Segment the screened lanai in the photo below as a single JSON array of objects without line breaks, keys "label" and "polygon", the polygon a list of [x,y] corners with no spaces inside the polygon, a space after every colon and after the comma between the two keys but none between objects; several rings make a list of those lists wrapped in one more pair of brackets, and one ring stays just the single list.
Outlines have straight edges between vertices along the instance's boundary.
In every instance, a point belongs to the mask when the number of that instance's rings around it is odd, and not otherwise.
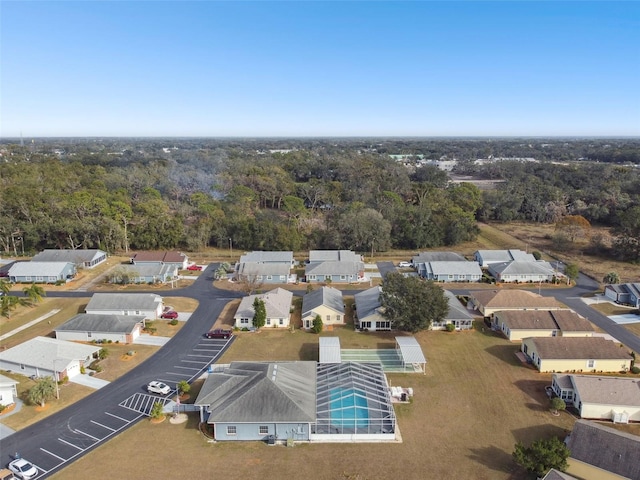
[{"label": "screened lanai", "polygon": [[418,367],[424,373],[426,373],[426,359],[418,342],[414,336],[404,336],[402,337],[395,337],[396,343],[396,350],[400,350],[400,355],[404,367],[411,365],[418,371]]},{"label": "screened lanai", "polygon": [[343,362],[345,363],[318,364],[317,369],[316,394],[316,423],[311,425],[311,440],[321,441],[386,440],[395,439],[396,422],[386,379],[381,364],[371,363]]}]

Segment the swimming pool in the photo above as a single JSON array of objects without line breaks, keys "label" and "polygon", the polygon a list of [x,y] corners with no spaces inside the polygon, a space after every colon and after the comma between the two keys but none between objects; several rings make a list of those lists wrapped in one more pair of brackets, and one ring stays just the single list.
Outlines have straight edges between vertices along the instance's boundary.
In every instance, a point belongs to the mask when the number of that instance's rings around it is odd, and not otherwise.
[{"label": "swimming pool", "polygon": [[335,427],[340,429],[345,428],[355,429],[356,428],[367,428],[369,424],[369,417],[367,400],[365,393],[353,388],[334,388],[330,390],[330,414],[331,424]]}]

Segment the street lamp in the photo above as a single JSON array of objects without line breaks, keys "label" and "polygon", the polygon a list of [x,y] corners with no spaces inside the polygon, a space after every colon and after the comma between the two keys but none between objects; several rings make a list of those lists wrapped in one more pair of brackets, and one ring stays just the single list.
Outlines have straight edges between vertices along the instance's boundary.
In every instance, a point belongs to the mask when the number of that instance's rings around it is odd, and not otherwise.
[{"label": "street lamp", "polygon": [[56,399],[59,399],[59,385],[58,381],[59,381],[58,377],[58,373],[56,369],[56,362],[61,359],[55,359],[53,360],[54,376],[54,380],[56,387]]},{"label": "street lamp", "polygon": [[233,255],[232,250],[232,238],[229,238],[229,243],[230,253],[230,257],[234,256]]}]

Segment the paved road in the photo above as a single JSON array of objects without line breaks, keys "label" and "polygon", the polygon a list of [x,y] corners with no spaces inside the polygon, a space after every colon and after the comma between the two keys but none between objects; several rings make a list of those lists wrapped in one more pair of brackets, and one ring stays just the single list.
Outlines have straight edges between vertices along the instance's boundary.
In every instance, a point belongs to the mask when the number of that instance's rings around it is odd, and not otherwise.
[{"label": "paved road", "polygon": [[[210,364],[215,362],[234,340],[203,339],[202,333],[210,329],[229,300],[241,296],[235,293],[214,289],[211,280],[216,265],[211,265],[190,288],[172,291],[171,295],[193,297],[200,302],[198,307],[184,327],[163,347],[148,360],[120,378],[83,399],[33,425],[15,433],[0,442],[0,465],[5,466],[16,452],[36,465],[40,470],[39,478],[45,478],[131,426],[147,416],[153,403],[159,401],[166,405],[175,392],[164,398],[146,393],[145,385],[152,380],[160,380],[174,387],[179,380],[191,381],[202,375]],[[61,296],[87,296],[87,292],[69,293]]]}]

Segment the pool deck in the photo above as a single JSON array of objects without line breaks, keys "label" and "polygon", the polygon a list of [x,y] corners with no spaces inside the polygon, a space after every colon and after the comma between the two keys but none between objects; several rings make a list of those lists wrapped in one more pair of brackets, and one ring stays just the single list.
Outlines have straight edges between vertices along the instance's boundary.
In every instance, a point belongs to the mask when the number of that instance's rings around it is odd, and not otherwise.
[{"label": "pool deck", "polygon": [[403,365],[402,359],[398,350],[389,348],[390,349],[341,349],[341,358],[342,362],[354,361],[355,362],[377,362],[381,363],[385,372],[396,373],[424,373],[421,365],[407,364],[409,365]]}]

